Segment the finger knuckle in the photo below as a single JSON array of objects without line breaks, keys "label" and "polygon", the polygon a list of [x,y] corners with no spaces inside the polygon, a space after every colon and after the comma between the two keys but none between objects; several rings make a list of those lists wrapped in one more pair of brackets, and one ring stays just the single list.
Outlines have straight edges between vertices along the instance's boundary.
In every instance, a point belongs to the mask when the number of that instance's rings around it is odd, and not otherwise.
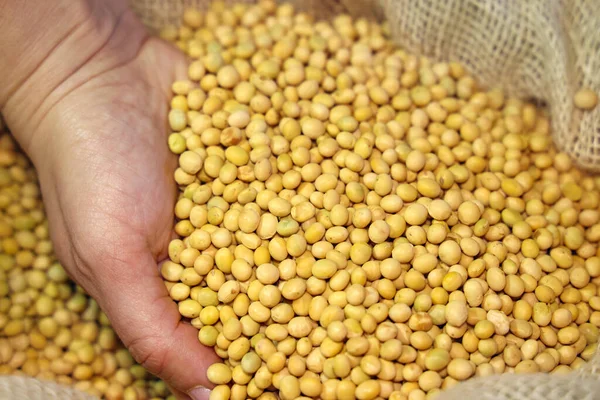
[{"label": "finger knuckle", "polygon": [[152,337],[145,337],[143,338],[135,339],[127,346],[134,359],[146,369],[153,374],[168,380],[170,377],[164,376],[167,370],[166,365],[167,352],[164,348],[164,343],[160,338]]}]

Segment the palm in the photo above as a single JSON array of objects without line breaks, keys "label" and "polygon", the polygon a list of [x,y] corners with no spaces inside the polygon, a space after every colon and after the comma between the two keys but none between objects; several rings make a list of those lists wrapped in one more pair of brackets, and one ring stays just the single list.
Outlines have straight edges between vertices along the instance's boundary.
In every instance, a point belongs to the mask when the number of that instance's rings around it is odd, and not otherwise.
[{"label": "palm", "polygon": [[[169,82],[177,64],[182,61],[179,54],[159,42],[147,43],[142,57],[162,57],[165,63],[154,76],[147,73],[147,60],[135,60],[129,64],[94,78],[61,100],[47,122],[54,131],[57,126],[70,133],[53,138],[48,151],[57,154],[51,167],[39,170],[53,231],[60,256],[80,258],[85,263],[94,264],[109,257],[118,262],[127,260],[149,249],[157,260],[163,256],[171,233],[174,192],[172,173],[175,163],[166,146],[166,118]],[[104,279],[106,271],[91,271],[99,276],[75,276],[86,287],[86,279]]]},{"label": "palm", "polygon": [[[117,331],[136,358],[156,374],[170,375],[169,358],[181,359],[181,355],[168,353],[162,340],[193,340],[198,352],[207,351],[197,343],[194,329],[181,325],[179,315],[173,302],[167,301],[167,293],[159,277],[157,264],[165,258],[167,246],[172,234],[175,187],[172,174],[177,161],[167,148],[166,118],[170,84],[175,78],[174,71],[181,71],[185,63],[182,55],[158,40],[149,39],[131,62],[93,78],[63,98],[40,125],[40,131],[62,132],[44,143],[45,165],[37,165],[50,224],[58,255],[74,279],[96,298],[107,313]],[[207,365],[211,356],[194,361]],[[160,335],[155,332],[158,320],[163,331]],[[162,376],[171,381],[179,378]],[[174,384],[186,389],[187,382],[180,385]]]}]

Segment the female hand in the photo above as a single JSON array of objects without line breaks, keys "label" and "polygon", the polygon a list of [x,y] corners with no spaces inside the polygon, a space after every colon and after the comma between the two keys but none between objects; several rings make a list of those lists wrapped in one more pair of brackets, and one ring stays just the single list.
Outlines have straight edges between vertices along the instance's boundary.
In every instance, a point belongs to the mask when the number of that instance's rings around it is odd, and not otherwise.
[{"label": "female hand", "polygon": [[167,148],[167,115],[171,81],[185,75],[186,65],[183,55],[169,45],[149,36],[134,15],[118,1],[88,2],[93,11],[84,12],[79,22],[22,83],[8,94],[2,110],[9,126],[37,168],[57,255],[72,278],[96,299],[108,316],[115,330],[138,362],[168,383],[181,398],[206,399],[208,395],[207,367],[217,359],[213,352],[199,343],[196,329],[182,322],[175,303],[171,300],[159,274],[158,264],[167,257],[166,251],[173,232],[173,210],[176,193],[173,172],[177,162]]}]

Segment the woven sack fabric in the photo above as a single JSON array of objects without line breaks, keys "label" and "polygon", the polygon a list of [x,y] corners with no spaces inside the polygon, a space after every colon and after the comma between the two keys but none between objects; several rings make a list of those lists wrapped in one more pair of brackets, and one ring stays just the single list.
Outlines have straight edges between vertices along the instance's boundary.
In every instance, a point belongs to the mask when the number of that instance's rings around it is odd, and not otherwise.
[{"label": "woven sack fabric", "polygon": [[0,376],[0,400],[97,400],[97,398],[80,391],[48,381],[44,381],[24,376]]}]

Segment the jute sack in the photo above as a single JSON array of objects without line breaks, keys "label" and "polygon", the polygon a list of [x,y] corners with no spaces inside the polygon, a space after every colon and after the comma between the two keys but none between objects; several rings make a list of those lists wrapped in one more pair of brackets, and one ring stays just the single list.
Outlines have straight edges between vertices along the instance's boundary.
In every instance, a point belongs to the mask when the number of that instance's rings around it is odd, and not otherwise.
[{"label": "jute sack", "polygon": [[[291,0],[298,8],[324,19],[343,11],[355,16],[374,18],[388,17],[395,39],[402,48],[440,60],[461,61],[485,87],[501,87],[511,95],[534,100],[546,105],[551,119],[554,140],[561,149],[570,154],[580,166],[594,172],[600,172],[600,106],[591,111],[583,112],[575,108],[572,101],[573,95],[582,86],[600,93],[600,7],[595,0],[537,0],[515,1],[479,0]],[[600,358],[597,354],[582,370],[565,375],[532,374],[528,375],[503,375],[472,379],[440,394],[439,400],[479,399],[486,400],[583,400],[600,398]],[[21,377],[0,377],[0,399],[73,400],[89,400],[90,396],[54,384]],[[186,6],[204,8],[207,0],[131,0],[133,7],[148,27],[155,31],[169,24],[177,24]]]},{"label": "jute sack", "polygon": [[42,381],[33,378],[21,376],[0,376],[0,400],[96,400],[96,397],[90,395],[80,391],[49,381]]}]

